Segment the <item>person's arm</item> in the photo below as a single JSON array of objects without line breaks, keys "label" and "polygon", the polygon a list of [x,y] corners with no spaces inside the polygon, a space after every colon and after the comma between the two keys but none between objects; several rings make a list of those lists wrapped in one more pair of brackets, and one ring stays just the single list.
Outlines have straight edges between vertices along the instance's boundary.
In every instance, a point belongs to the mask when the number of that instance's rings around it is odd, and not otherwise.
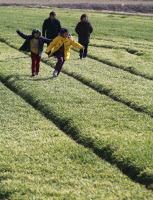
[{"label": "person's arm", "polygon": [[49,44],[48,48],[47,48],[45,53],[47,54],[50,53],[51,49],[55,46],[58,40],[58,37],[57,37]]},{"label": "person's arm", "polygon": [[25,39],[27,39],[28,35],[27,35],[23,33],[17,28],[16,31],[18,34],[20,36]]},{"label": "person's arm", "polygon": [[84,47],[80,44],[77,42],[76,42],[70,38],[71,44],[72,46],[78,49],[84,49]]},{"label": "person's arm", "polygon": [[46,43],[50,43],[54,40],[52,39],[48,39],[42,36],[43,38],[43,42]]},{"label": "person's arm", "polygon": [[90,24],[90,33],[94,32],[93,31],[93,27],[91,23]]},{"label": "person's arm", "polygon": [[47,27],[46,21],[44,21],[42,28],[42,36],[45,37],[45,34]]},{"label": "person's arm", "polygon": [[60,33],[61,29],[62,29],[60,21],[59,20],[58,27],[58,33]]},{"label": "person's arm", "polygon": [[75,31],[78,35],[80,31],[79,30],[79,23],[78,23],[75,29]]}]

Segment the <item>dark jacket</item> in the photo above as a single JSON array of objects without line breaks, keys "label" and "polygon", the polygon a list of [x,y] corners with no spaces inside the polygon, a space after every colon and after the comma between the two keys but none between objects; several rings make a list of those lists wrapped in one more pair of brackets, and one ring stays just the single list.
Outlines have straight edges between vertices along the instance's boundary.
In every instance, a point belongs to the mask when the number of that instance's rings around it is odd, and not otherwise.
[{"label": "dark jacket", "polygon": [[78,42],[81,44],[88,44],[90,39],[90,34],[92,33],[93,29],[92,25],[91,23],[87,21],[88,22],[82,22],[82,21],[78,23],[75,29],[75,30],[78,35]]},{"label": "dark jacket", "polygon": [[45,36],[45,31],[46,33],[46,38],[52,39],[56,38],[59,34],[61,29],[61,24],[59,20],[55,18],[52,24],[51,21],[50,17],[44,21],[42,28],[42,34],[44,38]]},{"label": "dark jacket", "polygon": [[[34,36],[32,35],[26,35],[19,30],[17,32],[22,38],[26,39],[24,43],[19,49],[20,50],[24,51],[31,52],[30,44],[30,40],[34,38]],[[47,39],[42,36],[40,36],[39,39],[39,56],[42,56],[43,48],[44,43],[48,43],[48,45],[51,41],[52,43],[52,39]]]}]

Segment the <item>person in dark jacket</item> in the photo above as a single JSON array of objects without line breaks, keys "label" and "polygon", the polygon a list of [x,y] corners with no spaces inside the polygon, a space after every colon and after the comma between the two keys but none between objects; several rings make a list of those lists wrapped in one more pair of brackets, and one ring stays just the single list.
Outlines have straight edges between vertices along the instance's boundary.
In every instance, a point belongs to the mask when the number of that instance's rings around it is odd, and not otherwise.
[{"label": "person in dark jacket", "polygon": [[81,20],[77,25],[75,29],[75,30],[78,35],[78,42],[85,47],[84,52],[83,51],[81,48],[80,53],[80,59],[83,59],[84,56],[84,59],[87,55],[88,43],[89,45],[90,39],[90,34],[92,33],[93,29],[93,28],[92,24],[88,21],[88,17],[87,14],[83,14],[81,17]]},{"label": "person in dark jacket", "polygon": [[51,41],[52,43],[52,39],[47,39],[42,36],[41,37],[41,33],[39,29],[36,29],[32,31],[32,35],[26,35],[23,33],[17,28],[16,31],[18,34],[20,36],[25,39],[26,39],[24,43],[19,49],[19,50],[24,51],[31,52],[32,66],[32,76],[38,75],[39,73],[40,67],[40,63],[43,50],[43,46],[45,42],[46,43],[50,44]]},{"label": "person in dark jacket", "polygon": [[61,30],[61,25],[60,21],[56,18],[56,14],[53,10],[50,14],[50,17],[45,20],[42,27],[42,34],[44,38],[46,35],[46,38],[51,39],[52,39],[56,38],[59,34]]}]

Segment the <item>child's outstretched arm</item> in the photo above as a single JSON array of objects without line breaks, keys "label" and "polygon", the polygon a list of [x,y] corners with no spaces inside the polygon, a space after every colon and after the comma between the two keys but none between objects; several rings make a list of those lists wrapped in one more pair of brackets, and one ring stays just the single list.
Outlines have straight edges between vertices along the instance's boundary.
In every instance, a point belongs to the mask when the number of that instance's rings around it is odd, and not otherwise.
[{"label": "child's outstretched arm", "polygon": [[57,37],[49,44],[48,48],[47,48],[45,53],[48,54],[50,53],[52,48],[55,46],[58,40],[58,37]]},{"label": "child's outstretched arm", "polygon": [[79,43],[74,41],[71,39],[70,38],[71,42],[71,45],[76,48],[79,49],[84,49],[84,47],[80,44]]},{"label": "child's outstretched arm", "polygon": [[17,31],[18,35],[25,39],[27,39],[28,35],[27,35],[23,33],[17,28],[16,29],[16,33]]},{"label": "child's outstretched arm", "polygon": [[49,44],[54,40],[52,39],[48,39],[43,37],[43,42]]}]

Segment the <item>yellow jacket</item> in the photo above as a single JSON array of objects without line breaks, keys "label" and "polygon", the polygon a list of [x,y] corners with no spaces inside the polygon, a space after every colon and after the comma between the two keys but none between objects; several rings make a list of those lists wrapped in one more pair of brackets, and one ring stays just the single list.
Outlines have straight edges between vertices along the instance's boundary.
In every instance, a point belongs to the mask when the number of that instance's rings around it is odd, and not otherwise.
[{"label": "yellow jacket", "polygon": [[[50,44],[47,49],[46,52],[49,56],[49,57],[53,56],[53,55],[64,43],[64,59],[65,61],[69,59],[70,55],[70,51],[71,45],[76,48],[81,49],[84,47],[78,43],[73,41],[72,37],[68,38],[64,38],[61,36],[57,36]],[[53,47],[53,51],[52,49]]]}]

